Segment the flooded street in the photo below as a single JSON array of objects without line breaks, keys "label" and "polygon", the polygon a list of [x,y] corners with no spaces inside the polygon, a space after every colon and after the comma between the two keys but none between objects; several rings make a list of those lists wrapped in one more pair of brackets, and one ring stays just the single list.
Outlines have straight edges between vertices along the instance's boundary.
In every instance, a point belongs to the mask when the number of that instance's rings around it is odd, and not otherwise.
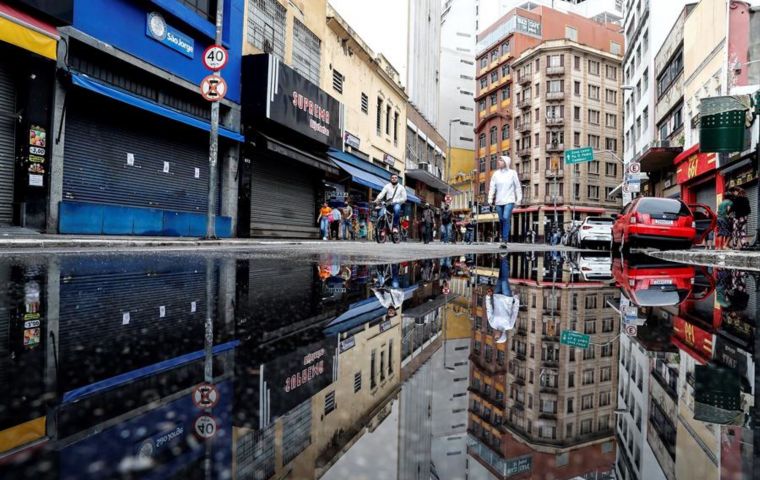
[{"label": "flooded street", "polygon": [[500,255],[478,255],[374,265],[357,264],[340,255],[324,255],[314,262],[288,259],[178,255],[54,256],[4,258],[0,264],[0,351],[0,478],[69,479],[131,478],[254,479],[598,479],[753,478],[755,463],[755,332],[760,284],[756,273],[668,263],[642,255],[611,259],[609,253],[518,252]]}]

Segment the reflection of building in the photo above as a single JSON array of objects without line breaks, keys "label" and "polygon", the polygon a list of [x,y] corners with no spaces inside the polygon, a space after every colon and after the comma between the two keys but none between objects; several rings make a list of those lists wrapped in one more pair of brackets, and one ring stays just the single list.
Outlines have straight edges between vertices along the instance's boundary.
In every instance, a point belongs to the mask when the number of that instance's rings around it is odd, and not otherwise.
[{"label": "reflection of building", "polygon": [[[585,282],[577,275],[564,270],[561,259],[512,254],[508,261],[512,274],[510,281],[513,293],[519,297],[521,308],[515,328],[508,332],[508,350],[493,344],[493,335],[482,308],[485,290],[495,283],[498,272],[489,261],[479,262],[478,283],[473,296],[474,321],[469,426],[471,455],[492,474],[500,478],[526,472],[540,478],[558,475],[570,477],[590,472],[608,475],[614,463],[613,422],[614,401],[613,394],[617,378],[616,354],[619,320],[605,304],[618,293],[599,282]],[[589,335],[592,346],[585,350],[560,345],[559,338],[562,330],[575,330]]]}]

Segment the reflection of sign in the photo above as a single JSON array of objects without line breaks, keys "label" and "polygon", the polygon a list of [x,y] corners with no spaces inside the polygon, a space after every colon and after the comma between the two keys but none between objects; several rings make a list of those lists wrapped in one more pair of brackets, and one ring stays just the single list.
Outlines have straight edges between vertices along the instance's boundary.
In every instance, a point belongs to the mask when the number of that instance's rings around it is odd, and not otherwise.
[{"label": "reflection of sign", "polygon": [[217,424],[216,420],[213,416],[207,415],[201,415],[196,418],[194,425],[194,434],[201,439],[208,439],[212,438],[216,435],[217,431]]},{"label": "reflection of sign", "polygon": [[637,325],[625,325],[625,331],[626,335],[633,337],[637,337]]},{"label": "reflection of sign", "polygon": [[29,186],[33,186],[40,187],[44,186],[43,177],[44,179],[43,175],[35,174],[30,174],[29,177]]},{"label": "reflection of sign", "polygon": [[227,85],[224,79],[216,74],[212,74],[204,78],[201,83],[200,88],[201,93],[204,99],[211,102],[215,102],[221,100],[225,97],[227,90]]},{"label": "reflection of sign", "polygon": [[170,431],[150,438],[143,441],[138,448],[137,453],[138,456],[145,459],[154,457],[156,453],[172,444],[174,440],[182,437],[185,432],[183,425],[180,425]]},{"label": "reflection of sign", "polygon": [[211,45],[203,52],[203,61],[204,67],[210,70],[215,71],[221,70],[226,65],[229,56],[227,50],[221,46],[217,45]]},{"label": "reflection of sign", "polygon": [[623,307],[623,319],[625,323],[632,323],[638,320],[638,307],[634,305],[630,305]]},{"label": "reflection of sign", "polygon": [[214,385],[209,383],[202,383],[193,388],[192,399],[195,406],[200,409],[206,409],[213,408],[219,402],[219,395],[218,391]]},{"label": "reflection of sign", "polygon": [[525,455],[527,456],[520,457],[513,459],[507,459],[505,467],[505,474],[507,477],[530,471],[532,467],[532,455]]},{"label": "reflection of sign", "polygon": [[[45,154],[45,148],[30,146],[29,150],[30,154],[44,156]],[[31,159],[30,157],[30,161],[32,161]],[[44,161],[44,160],[45,159],[41,160]]]},{"label": "reflection of sign", "polygon": [[352,148],[359,149],[360,147],[360,139],[354,135],[346,131],[344,135],[345,144],[352,147]]},{"label": "reflection of sign", "polygon": [[566,345],[574,347],[581,348],[585,349],[589,347],[590,341],[590,336],[576,331],[568,330],[562,330],[560,338],[560,343]]},{"label": "reflection of sign", "polygon": [[[46,130],[39,126],[31,125],[29,132],[29,145],[31,146],[45,148],[46,146]],[[44,149],[42,153],[44,155]]]},{"label": "reflection of sign", "polygon": [[387,320],[379,325],[379,328],[380,332],[383,332],[390,329],[392,325],[392,321],[391,320]]},{"label": "reflection of sign", "polygon": [[449,287],[443,287],[442,289],[442,293],[445,295],[449,295],[451,292]]},{"label": "reflection of sign", "polygon": [[481,205],[480,208],[480,213],[483,214],[491,213],[491,206],[489,205]]},{"label": "reflection of sign", "polygon": [[190,58],[194,58],[194,39],[182,33],[167,24],[163,16],[157,12],[151,12],[147,14],[146,31],[147,36]]},{"label": "reflection of sign", "polygon": [[444,198],[445,199],[445,203],[450,205],[451,204],[453,199],[451,195],[450,194],[446,194]]},{"label": "reflection of sign", "polygon": [[626,193],[639,193],[641,189],[641,184],[639,183],[631,183],[629,184],[624,184],[623,187],[623,192]]},{"label": "reflection of sign", "polygon": [[354,347],[355,345],[355,337],[352,336],[344,340],[340,343],[340,349],[341,353],[342,353]]}]

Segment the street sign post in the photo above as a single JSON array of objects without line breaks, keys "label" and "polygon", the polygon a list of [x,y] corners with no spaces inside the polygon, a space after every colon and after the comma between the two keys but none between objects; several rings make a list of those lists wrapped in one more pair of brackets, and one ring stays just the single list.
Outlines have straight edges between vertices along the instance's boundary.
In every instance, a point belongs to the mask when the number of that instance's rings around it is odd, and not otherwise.
[{"label": "street sign post", "polygon": [[205,68],[215,72],[223,69],[227,62],[229,57],[227,50],[223,47],[218,45],[211,45],[203,52],[203,63]]},{"label": "street sign post", "polygon": [[573,164],[594,161],[594,153],[593,148],[589,147],[584,147],[576,149],[568,150],[564,152],[566,164]]},{"label": "street sign post", "polygon": [[562,330],[560,337],[560,343],[566,345],[579,348],[586,349],[590,346],[590,336],[576,331],[570,330]]}]

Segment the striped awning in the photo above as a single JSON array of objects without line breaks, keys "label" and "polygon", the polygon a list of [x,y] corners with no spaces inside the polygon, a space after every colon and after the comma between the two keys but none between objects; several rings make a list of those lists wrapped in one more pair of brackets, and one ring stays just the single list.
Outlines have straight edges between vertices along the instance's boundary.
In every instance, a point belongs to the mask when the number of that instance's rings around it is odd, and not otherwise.
[{"label": "striped awning", "polygon": [[34,17],[3,2],[0,2],[0,41],[12,44],[50,59],[55,60],[57,55],[57,43],[59,36],[55,27]]}]

